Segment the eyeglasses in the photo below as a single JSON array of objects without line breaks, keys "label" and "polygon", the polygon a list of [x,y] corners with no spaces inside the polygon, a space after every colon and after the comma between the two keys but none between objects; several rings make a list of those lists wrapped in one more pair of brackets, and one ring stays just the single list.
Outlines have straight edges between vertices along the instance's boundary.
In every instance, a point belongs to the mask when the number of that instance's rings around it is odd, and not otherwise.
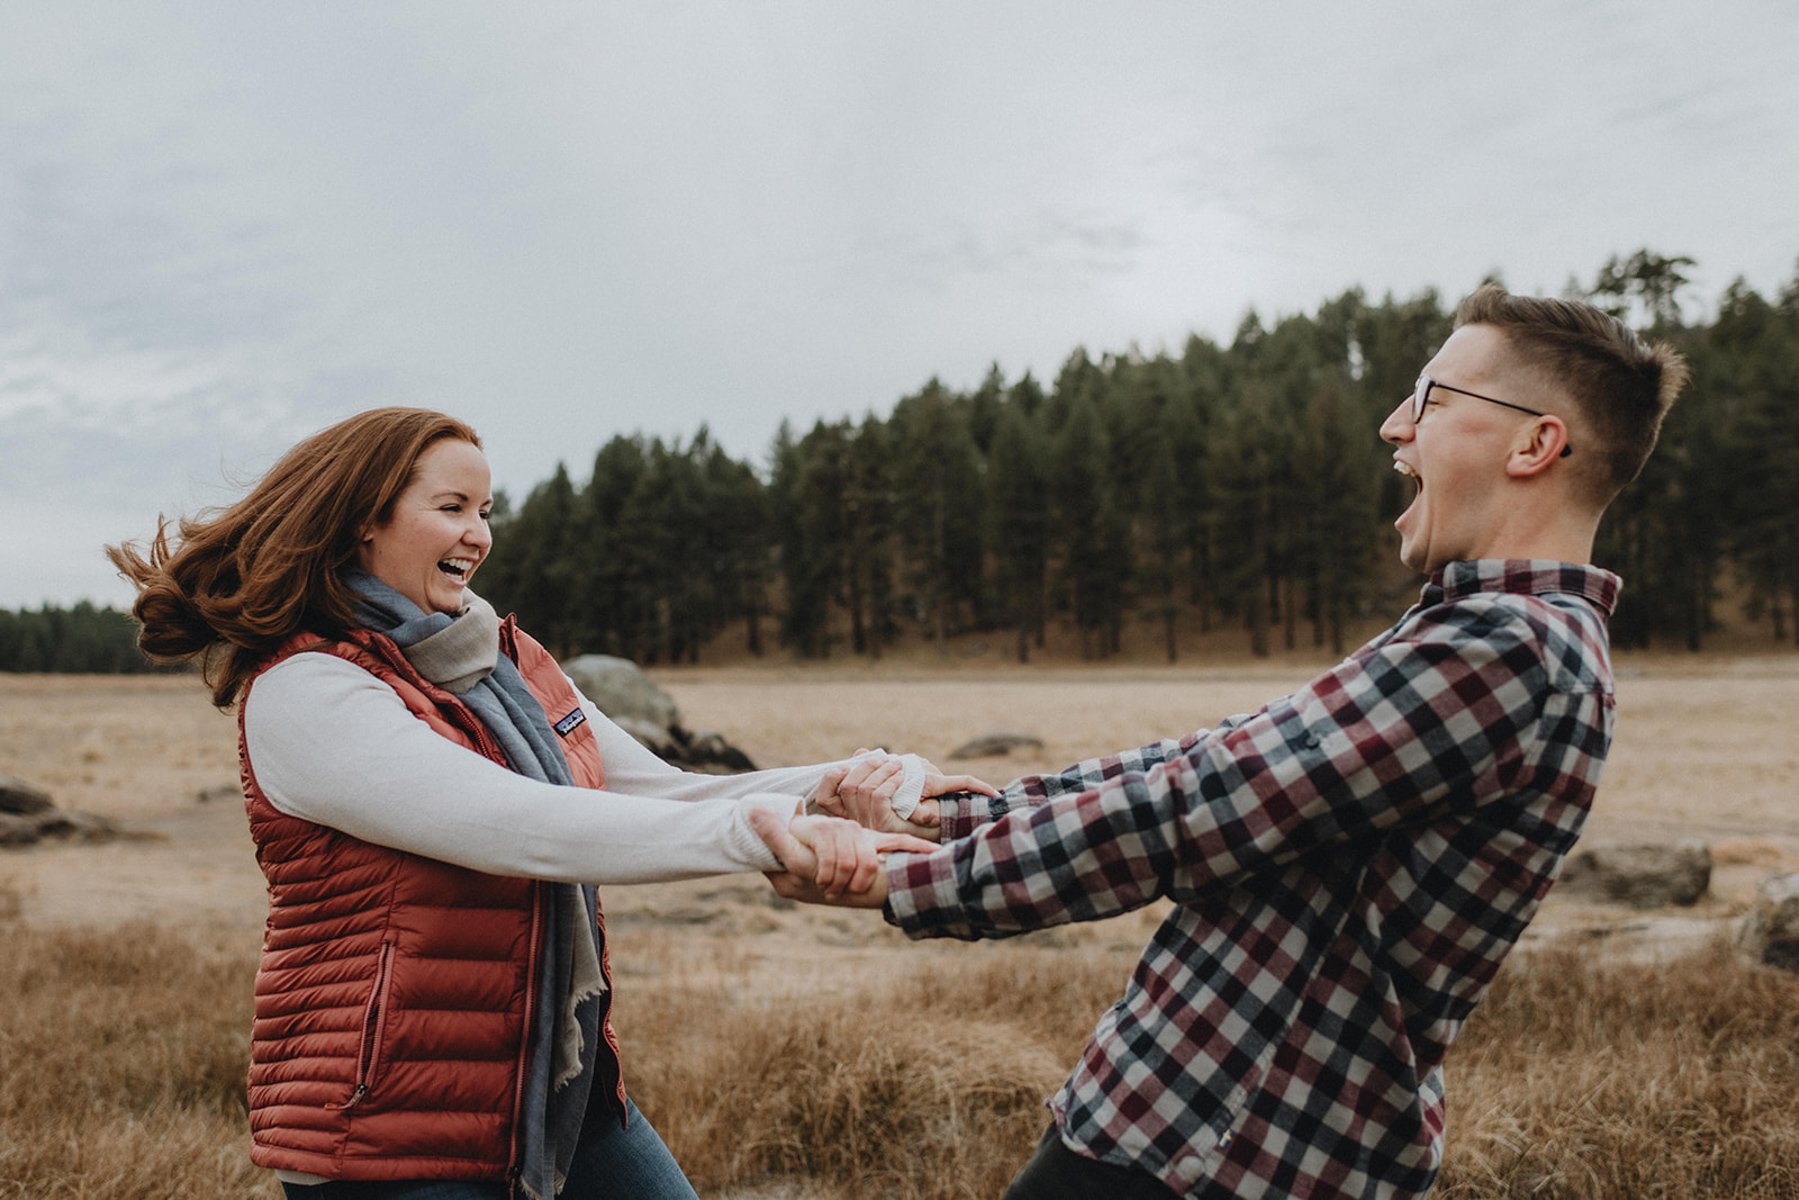
[{"label": "eyeglasses", "polygon": [[[1420,422],[1428,404],[1430,393],[1433,388],[1482,400],[1539,417],[1548,416],[1544,412],[1445,384],[1433,379],[1427,374],[1421,374],[1416,383],[1411,406],[1411,417],[1414,424]],[[1567,457],[1572,451],[1571,445],[1565,443],[1559,457]]]}]

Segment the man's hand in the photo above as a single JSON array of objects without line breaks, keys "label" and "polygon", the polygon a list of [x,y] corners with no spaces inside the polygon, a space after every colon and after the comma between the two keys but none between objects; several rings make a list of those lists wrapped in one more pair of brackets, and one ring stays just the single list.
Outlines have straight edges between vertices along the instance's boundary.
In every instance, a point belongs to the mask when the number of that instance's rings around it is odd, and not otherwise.
[{"label": "man's hand", "polygon": [[946,775],[925,759],[923,798],[909,820],[893,811],[892,801],[904,778],[904,763],[897,755],[878,759],[865,759],[824,773],[814,794],[818,807],[828,814],[848,818],[871,829],[939,840],[940,806],[933,797],[962,792],[998,796],[998,789],[971,775]]},{"label": "man's hand", "polygon": [[792,899],[850,907],[880,908],[886,897],[885,875],[880,869],[880,858],[890,851],[929,852],[936,847],[916,837],[898,833],[880,833],[836,817],[802,815],[784,819],[773,811],[757,808],[750,811],[750,825],[780,860],[786,870],[768,876],[777,893]]}]

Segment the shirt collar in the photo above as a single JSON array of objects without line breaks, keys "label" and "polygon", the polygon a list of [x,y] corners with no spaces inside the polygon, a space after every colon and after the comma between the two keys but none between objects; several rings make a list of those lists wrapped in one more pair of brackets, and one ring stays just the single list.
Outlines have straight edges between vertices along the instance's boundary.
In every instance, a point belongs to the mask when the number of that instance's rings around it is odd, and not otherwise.
[{"label": "shirt collar", "polygon": [[1430,605],[1482,592],[1501,592],[1534,595],[1553,593],[1574,594],[1594,603],[1609,619],[1622,583],[1618,575],[1590,565],[1536,559],[1483,559],[1452,561],[1431,576],[1420,594],[1421,604]]}]

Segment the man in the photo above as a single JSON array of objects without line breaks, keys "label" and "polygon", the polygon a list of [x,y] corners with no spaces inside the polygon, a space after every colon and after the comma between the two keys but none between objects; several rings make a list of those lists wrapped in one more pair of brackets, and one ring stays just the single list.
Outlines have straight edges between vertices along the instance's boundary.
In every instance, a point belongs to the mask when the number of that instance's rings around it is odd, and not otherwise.
[{"label": "man", "polygon": [[[1104,1014],[1078,1066],[1049,1103],[1054,1121],[1007,1197],[1415,1196],[1428,1191],[1442,1162],[1444,1055],[1548,890],[1587,813],[1614,724],[1606,625],[1619,580],[1587,563],[1602,510],[1639,471],[1688,369],[1671,349],[1643,345],[1618,322],[1585,304],[1514,296],[1488,285],[1462,303],[1456,329],[1379,431],[1418,493],[1397,521],[1402,561],[1430,577],[1418,603],[1392,628],[1298,692],[1209,729],[1012,783],[999,797],[942,801],[937,852],[892,857],[870,891],[835,901],[875,905],[913,936],[993,937],[1113,915],[1167,895],[1178,902],[1145,951],[1121,1001]],[[838,873],[774,823],[761,832],[789,869],[776,888],[812,899]],[[832,803],[868,823],[902,827],[883,803],[895,781],[891,768],[848,774]]]}]

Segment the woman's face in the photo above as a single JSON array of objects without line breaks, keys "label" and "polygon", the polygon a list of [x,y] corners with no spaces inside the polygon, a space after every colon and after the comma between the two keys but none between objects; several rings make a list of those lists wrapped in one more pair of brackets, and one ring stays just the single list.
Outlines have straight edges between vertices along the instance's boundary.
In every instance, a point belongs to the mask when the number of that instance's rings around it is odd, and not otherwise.
[{"label": "woman's face", "polygon": [[469,579],[491,549],[492,538],[487,521],[492,504],[490,471],[483,452],[473,444],[457,438],[444,438],[430,445],[417,460],[415,478],[399,498],[388,521],[365,532],[357,554],[362,568],[400,592],[426,612],[460,613]]}]

